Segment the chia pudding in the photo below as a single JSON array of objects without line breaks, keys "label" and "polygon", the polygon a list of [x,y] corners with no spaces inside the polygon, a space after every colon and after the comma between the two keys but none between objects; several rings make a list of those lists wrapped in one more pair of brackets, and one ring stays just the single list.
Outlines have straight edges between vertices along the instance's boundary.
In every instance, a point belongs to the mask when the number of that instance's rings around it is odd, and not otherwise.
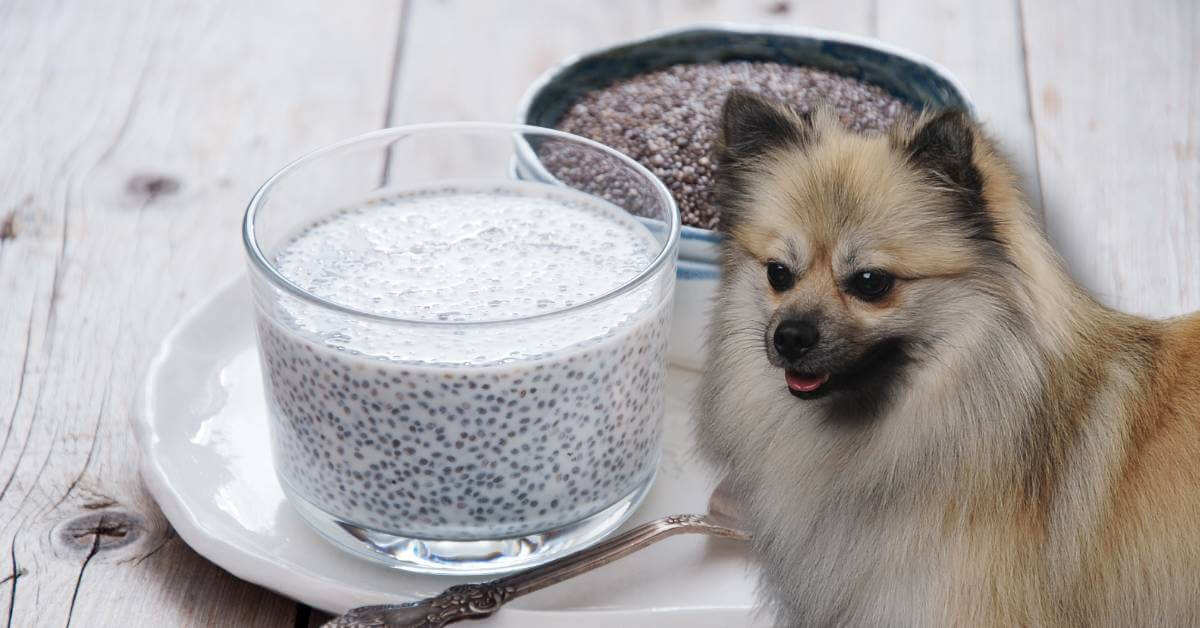
[{"label": "chia pudding", "polygon": [[496,539],[542,532],[586,518],[647,487],[658,461],[672,286],[653,280],[619,291],[649,267],[661,246],[647,227],[624,211],[581,193],[519,183],[462,184],[378,195],[307,227],[280,250],[273,261],[280,274],[308,293],[346,308],[402,321],[358,317],[294,297],[282,298],[268,311],[259,310],[257,324],[272,421],[272,438],[277,471],[287,492],[337,519],[361,527],[412,538],[452,540]]}]

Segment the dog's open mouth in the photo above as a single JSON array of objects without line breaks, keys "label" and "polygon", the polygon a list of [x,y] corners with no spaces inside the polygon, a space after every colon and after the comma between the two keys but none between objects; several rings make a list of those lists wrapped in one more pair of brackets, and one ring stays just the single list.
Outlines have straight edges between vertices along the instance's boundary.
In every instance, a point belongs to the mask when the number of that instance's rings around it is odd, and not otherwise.
[{"label": "dog's open mouth", "polygon": [[785,373],[786,382],[790,392],[794,395],[801,398],[812,398],[819,394],[823,386],[827,383],[830,378],[830,373],[811,374],[798,372],[793,370],[787,370]]},{"label": "dog's open mouth", "polygon": [[881,341],[847,367],[836,371],[808,372],[792,369],[785,369],[785,379],[789,392],[797,398],[808,400],[820,398],[836,390],[849,389],[859,389],[872,382],[888,382],[889,375],[897,373],[910,360],[903,348],[903,341],[898,338]]}]

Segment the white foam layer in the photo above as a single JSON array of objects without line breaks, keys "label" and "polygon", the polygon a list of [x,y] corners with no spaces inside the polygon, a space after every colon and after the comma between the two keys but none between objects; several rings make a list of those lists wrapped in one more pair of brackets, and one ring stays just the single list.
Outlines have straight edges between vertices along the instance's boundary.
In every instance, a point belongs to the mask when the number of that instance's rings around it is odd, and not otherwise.
[{"label": "white foam layer", "polygon": [[[396,318],[428,322],[509,320],[557,311],[599,297],[629,282],[647,267],[662,246],[641,223],[624,211],[586,195],[535,184],[490,182],[486,185],[404,191],[381,197],[339,213],[304,230],[276,256],[275,265],[282,275],[312,294],[350,308]],[[373,323],[287,298],[282,304],[290,327],[318,337],[324,344],[347,351],[408,362],[475,364],[535,358],[590,339],[609,335],[649,307],[660,291],[650,284],[585,310],[543,320],[461,329],[440,326]]]}]

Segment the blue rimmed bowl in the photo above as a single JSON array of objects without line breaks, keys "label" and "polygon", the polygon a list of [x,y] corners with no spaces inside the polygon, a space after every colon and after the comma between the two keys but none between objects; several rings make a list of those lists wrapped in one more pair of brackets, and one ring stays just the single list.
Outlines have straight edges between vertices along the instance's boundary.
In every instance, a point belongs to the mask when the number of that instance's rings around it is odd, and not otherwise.
[{"label": "blue rimmed bowl", "polygon": [[[766,61],[814,67],[877,85],[914,108],[959,108],[974,113],[973,105],[958,80],[939,64],[878,40],[841,33],[805,28],[706,23],[662,31],[570,58],[546,71],[528,87],[518,107],[518,123],[554,128],[564,113],[587,92],[601,89],[617,81],[682,63],[742,60]],[[669,352],[672,362],[697,369],[704,361],[704,346],[711,302],[719,279],[719,247],[722,236],[717,231],[683,226],[680,240],[675,309]],[[544,181],[553,179],[530,146],[519,139],[513,169],[517,177]]]}]

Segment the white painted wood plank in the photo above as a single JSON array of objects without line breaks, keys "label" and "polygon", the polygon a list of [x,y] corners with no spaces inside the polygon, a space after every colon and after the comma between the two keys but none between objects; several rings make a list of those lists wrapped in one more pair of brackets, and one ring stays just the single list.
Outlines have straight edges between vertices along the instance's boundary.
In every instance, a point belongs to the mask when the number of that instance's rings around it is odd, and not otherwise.
[{"label": "white painted wood plank", "polygon": [[879,3],[875,36],[918,53],[946,67],[958,78],[975,103],[978,116],[1017,168],[1026,194],[1034,208],[1042,207],[1033,128],[1027,84],[1019,7],[1016,0],[977,2],[954,0],[897,0]]},{"label": "white painted wood plank", "polygon": [[760,23],[799,23],[863,34],[871,32],[874,4],[868,0],[831,3],[815,1],[790,2],[783,12],[772,2],[669,0],[658,2],[623,0],[611,2],[561,2],[554,0],[531,0],[519,3],[479,3],[448,0],[441,2],[412,2],[404,43],[405,54],[397,82],[392,120],[396,124],[442,120],[473,120],[512,121],[523,92],[537,76],[566,57],[665,28],[705,21],[734,21]]},{"label": "white painted wood plank", "polygon": [[833,3],[820,1],[664,0],[657,2],[566,3],[550,1],[526,2],[517,5],[452,2],[414,3],[405,45],[407,52],[397,86],[393,119],[397,123],[454,119],[511,120],[524,88],[539,74],[568,55],[585,52],[658,29],[702,22],[730,22],[811,27],[877,37],[918,53],[944,65],[956,74],[976,101],[980,115],[1017,163],[1034,206],[1041,206],[1016,0],[982,3],[949,0],[853,1]]},{"label": "white painted wood plank", "polygon": [[876,29],[878,10],[876,0],[852,0],[836,2],[817,0],[711,0],[707,1],[687,0],[661,0],[658,20],[662,26],[676,27],[698,22],[732,22],[746,24],[760,24],[802,26],[844,32],[859,35],[872,36]]},{"label": "white painted wood plank", "polygon": [[398,20],[397,5],[384,0],[341,4],[291,0],[263,2],[48,2],[20,0],[0,3],[0,222],[0,549],[0,614],[7,612],[11,625],[291,625],[297,605],[235,579],[202,559],[175,538],[139,482],[137,453],[128,424],[147,359],[180,315],[222,279],[243,269],[237,223],[250,195],[272,170],[311,148],[382,124]]},{"label": "white painted wood plank", "polygon": [[1034,117],[1048,232],[1075,274],[1101,301],[1120,309],[1155,316],[1173,315],[1200,309],[1200,5],[1189,0],[1107,4],[1101,9],[1089,1],[1023,2]]},{"label": "white painted wood plank", "polygon": [[462,120],[514,121],[518,101],[527,86],[541,73],[570,54],[607,44],[647,29],[653,24],[654,4],[637,0],[606,2],[563,2],[555,0],[529,0],[518,3],[472,2],[449,0],[441,2],[412,2],[407,18],[411,27],[405,30],[404,58],[400,68],[392,120],[396,124],[435,121]]}]

